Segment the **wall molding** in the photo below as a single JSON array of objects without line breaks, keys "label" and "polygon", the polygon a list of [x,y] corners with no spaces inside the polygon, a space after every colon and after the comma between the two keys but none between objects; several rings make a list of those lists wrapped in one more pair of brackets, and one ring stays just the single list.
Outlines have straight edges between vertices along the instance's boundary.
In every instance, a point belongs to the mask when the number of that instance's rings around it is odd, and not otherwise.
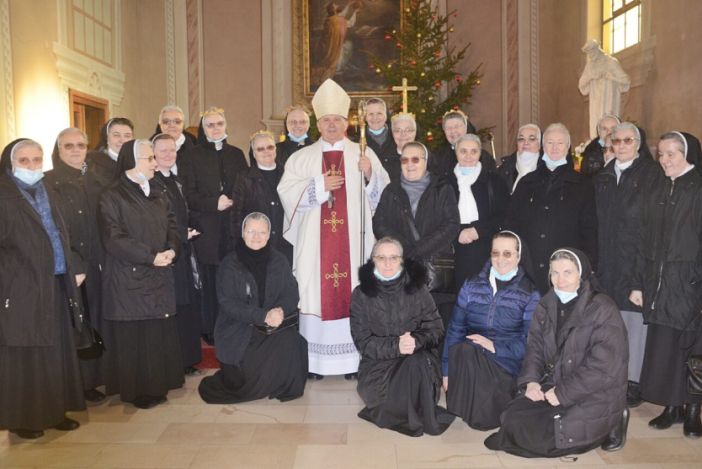
[{"label": "wall molding", "polygon": [[0,83],[2,83],[2,103],[0,103],[0,109],[3,113],[0,117],[0,121],[4,120],[4,137],[6,141],[14,140],[16,132],[14,97],[13,67],[12,60],[12,45],[10,23],[9,4],[9,0],[0,0],[0,43],[2,47],[0,59],[0,69],[3,73],[0,77]]},{"label": "wall molding", "polygon": [[203,6],[201,0],[186,0],[186,7],[187,63],[188,75],[188,110],[190,117],[189,125],[197,125],[201,111],[203,111],[204,93],[204,76],[203,49],[202,10]]},{"label": "wall molding", "polygon": [[166,90],[167,102],[170,104],[176,104],[176,75],[175,52],[175,36],[174,13],[174,0],[165,0],[164,4],[165,22],[165,37],[166,69]]}]

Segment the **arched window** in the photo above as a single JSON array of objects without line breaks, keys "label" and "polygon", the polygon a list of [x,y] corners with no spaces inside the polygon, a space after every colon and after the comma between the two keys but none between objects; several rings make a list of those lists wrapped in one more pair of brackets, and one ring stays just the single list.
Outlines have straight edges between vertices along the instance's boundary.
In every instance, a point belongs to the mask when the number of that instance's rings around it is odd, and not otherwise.
[{"label": "arched window", "polygon": [[641,10],[642,12],[641,0],[602,0],[602,37],[603,49],[608,53],[613,54],[639,43],[641,40]]}]

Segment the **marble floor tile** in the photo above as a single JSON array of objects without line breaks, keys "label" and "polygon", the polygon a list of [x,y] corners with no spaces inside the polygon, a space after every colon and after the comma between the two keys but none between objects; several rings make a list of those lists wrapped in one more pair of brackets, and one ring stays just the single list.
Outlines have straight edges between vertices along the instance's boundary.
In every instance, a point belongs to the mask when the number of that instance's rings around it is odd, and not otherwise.
[{"label": "marble floor tile", "polygon": [[52,444],[39,445],[19,445],[10,451],[0,452],[0,467],[4,468],[13,466],[20,467],[38,467],[55,468],[78,467],[89,467],[94,465],[105,445],[88,443],[82,444],[75,443],[65,444]]},{"label": "marble floor tile", "polygon": [[638,439],[630,438],[623,449],[619,451],[609,453],[605,452],[601,452],[601,457],[605,462],[618,464],[631,463],[694,463],[699,465],[696,467],[702,467],[702,458],[699,453],[681,438],[659,438],[657,439],[645,438]]},{"label": "marble floor tile", "polygon": [[199,444],[222,445],[242,445],[251,443],[252,437],[256,428],[256,424],[224,423],[192,423],[186,424],[180,423],[168,424],[166,428],[157,441],[163,444]]},{"label": "marble floor tile", "polygon": [[364,407],[361,405],[307,405],[304,420],[305,423],[357,423],[362,421],[357,414]]},{"label": "marble floor tile", "polygon": [[126,444],[106,445],[100,452],[92,467],[99,468],[140,468],[188,469],[199,450],[199,445],[192,445],[182,444],[176,445],[158,444],[148,445]]},{"label": "marble floor tile", "polygon": [[495,452],[484,447],[482,443],[450,444],[440,444],[428,446],[413,445],[411,441],[407,444],[395,444],[398,467],[403,468],[447,468],[470,467],[501,467],[500,459]]},{"label": "marble floor tile", "polygon": [[259,400],[257,405],[244,405],[236,404],[220,406],[216,421],[219,423],[260,423],[265,424],[288,423],[303,423],[305,415],[307,410],[307,406],[288,406],[272,405],[268,403],[272,400]]},{"label": "marble floor tile", "polygon": [[273,441],[283,445],[301,445],[305,444],[320,445],[338,445],[347,443],[347,424],[321,424],[261,424],[257,425],[251,441],[252,444],[269,444]]},{"label": "marble floor tile", "polygon": [[245,468],[268,469],[289,469],[293,467],[297,448],[295,445],[281,445],[274,442],[266,445],[226,446],[202,446],[189,467],[193,469],[222,469]]},{"label": "marble floor tile", "polygon": [[382,445],[365,445],[361,446],[345,445],[300,445],[297,450],[294,468],[299,469],[326,469],[330,468],[339,469],[355,469],[359,468],[376,469],[388,469],[401,467],[397,465],[394,445],[388,444]]},{"label": "marble floor tile", "polygon": [[130,421],[136,423],[212,423],[216,422],[222,410],[221,406],[199,405],[192,404],[188,405],[183,404],[181,405],[166,403],[150,409],[139,409],[132,417]]},{"label": "marble floor tile", "polygon": [[46,434],[61,434],[55,440],[56,442],[67,443],[132,443],[151,444],[156,442],[167,427],[167,424],[161,423],[102,422],[90,422],[71,432],[59,432],[55,430],[49,430]]}]

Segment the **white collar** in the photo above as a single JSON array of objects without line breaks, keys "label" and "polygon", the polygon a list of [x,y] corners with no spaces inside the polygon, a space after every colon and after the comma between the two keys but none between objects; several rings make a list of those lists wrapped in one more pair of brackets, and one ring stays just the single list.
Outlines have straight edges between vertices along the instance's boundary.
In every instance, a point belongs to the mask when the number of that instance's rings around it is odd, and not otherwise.
[{"label": "white collar", "polygon": [[342,139],[332,144],[323,140],[321,140],[322,144],[322,152],[333,151],[343,151],[344,149],[344,139]]},{"label": "white collar", "polygon": [[185,135],[182,132],[178,139],[177,138],[175,142],[176,144],[176,149],[179,150],[185,141],[186,139]]},{"label": "white collar", "polygon": [[696,167],[690,163],[687,168],[679,175],[675,177],[673,177],[669,178],[673,181],[678,178],[686,174]]}]

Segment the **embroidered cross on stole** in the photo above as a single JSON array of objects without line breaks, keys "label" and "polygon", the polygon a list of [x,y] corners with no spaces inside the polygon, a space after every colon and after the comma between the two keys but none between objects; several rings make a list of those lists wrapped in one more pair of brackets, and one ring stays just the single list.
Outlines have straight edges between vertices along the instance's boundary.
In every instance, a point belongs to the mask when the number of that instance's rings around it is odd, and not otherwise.
[{"label": "embroidered cross on stole", "polygon": [[[351,289],[350,253],[348,223],[346,183],[341,188],[332,192],[334,199],[333,204],[322,203],[321,207],[320,222],[320,244],[321,254],[320,259],[321,303],[322,321],[335,320],[349,317]],[[332,175],[345,176],[342,151],[329,151],[323,153],[323,172],[330,171]]]}]

